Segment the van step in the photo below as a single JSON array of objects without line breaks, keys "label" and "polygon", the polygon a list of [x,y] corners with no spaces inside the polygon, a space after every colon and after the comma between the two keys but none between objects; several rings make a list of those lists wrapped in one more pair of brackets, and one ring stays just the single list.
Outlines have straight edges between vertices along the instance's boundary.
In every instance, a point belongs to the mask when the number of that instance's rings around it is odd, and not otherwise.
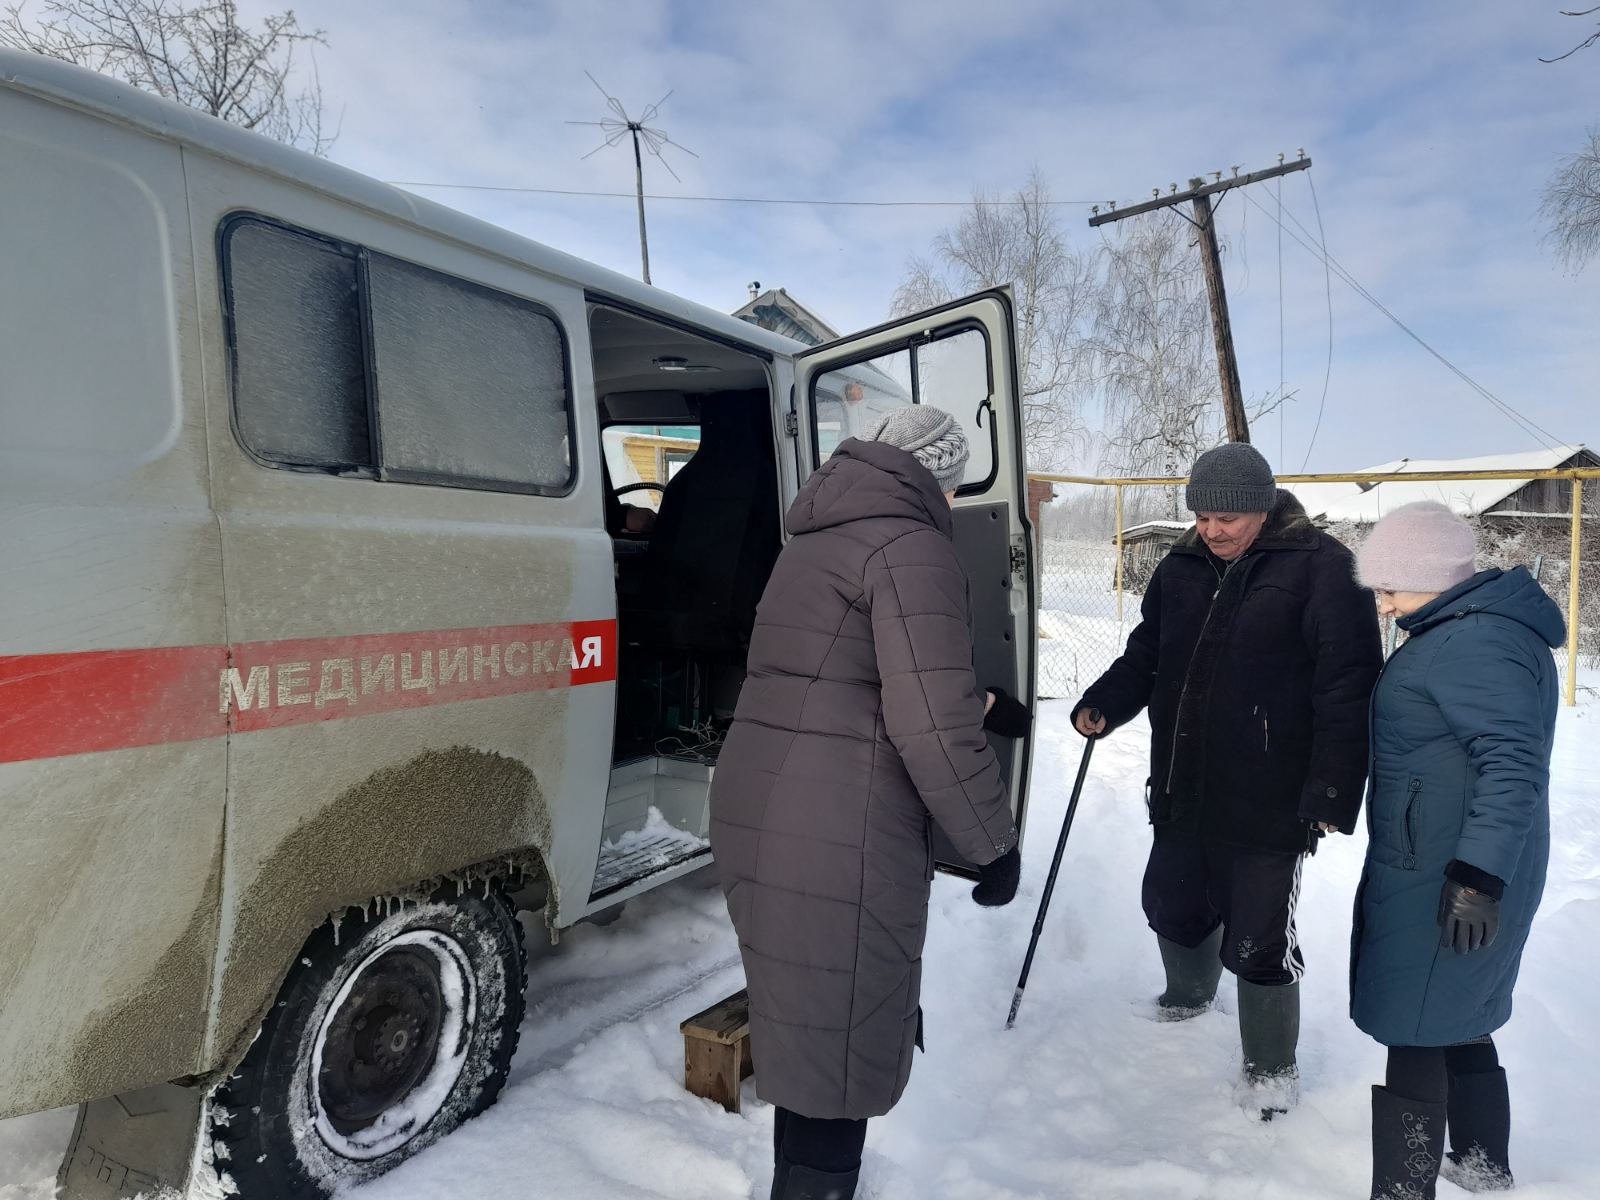
[{"label": "van step", "polygon": [[670,869],[697,857],[710,855],[709,841],[679,830],[651,831],[647,834],[626,835],[615,843],[602,846],[591,894],[591,901],[606,896],[650,876]]}]

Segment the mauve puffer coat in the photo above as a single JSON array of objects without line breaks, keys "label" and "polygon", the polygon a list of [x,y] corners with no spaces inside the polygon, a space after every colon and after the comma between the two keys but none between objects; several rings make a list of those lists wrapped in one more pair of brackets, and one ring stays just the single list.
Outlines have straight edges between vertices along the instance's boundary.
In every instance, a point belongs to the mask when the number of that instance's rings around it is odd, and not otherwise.
[{"label": "mauve puffer coat", "polygon": [[984,865],[1007,851],[1017,840],[1004,781],[982,728],[984,706],[974,673],[967,579],[951,542],[951,513],[931,474],[903,449],[848,439],[802,489],[787,517],[792,540],[781,554],[759,607],[736,718],[718,762],[711,793],[711,841],[746,970],[757,1090],[765,1100],[809,1117],[862,1119],[889,1112],[905,1089],[919,1032],[921,960],[933,863],[930,815],[969,860]]},{"label": "mauve puffer coat", "polygon": [[[1562,613],[1524,568],[1481,572],[1398,623],[1411,635],[1385,668],[1374,697],[1368,854],[1355,905],[1351,973],[1351,1011],[1357,1025],[1386,1046],[1447,1046],[1486,1036],[1507,1021],[1523,948],[1542,895],[1549,851],[1549,765],[1557,713],[1557,670],[1550,650],[1566,640]],[[1447,867],[1454,859],[1505,881],[1498,934],[1488,947],[1463,955],[1441,945],[1438,909]]]}]

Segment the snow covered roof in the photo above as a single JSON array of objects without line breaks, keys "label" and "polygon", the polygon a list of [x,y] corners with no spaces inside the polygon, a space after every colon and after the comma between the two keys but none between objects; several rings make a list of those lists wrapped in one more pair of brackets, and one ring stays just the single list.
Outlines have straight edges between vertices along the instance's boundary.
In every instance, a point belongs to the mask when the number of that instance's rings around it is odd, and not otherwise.
[{"label": "snow covered roof", "polygon": [[838,339],[840,335],[826,322],[779,287],[754,296],[731,315],[740,319],[807,344],[816,345]]},{"label": "snow covered roof", "polygon": [[[1285,484],[1285,488],[1295,494],[1311,517],[1333,522],[1373,523],[1387,512],[1404,504],[1425,500],[1440,501],[1462,516],[1476,516],[1492,510],[1525,486],[1525,481],[1515,479],[1430,481],[1394,479],[1375,484],[1339,483]],[[1405,459],[1364,468],[1360,473],[1397,475],[1468,471],[1555,470],[1586,454],[1582,444],[1549,449],[1470,458],[1429,460]]]},{"label": "snow covered roof", "polygon": [[1123,531],[1123,539],[1127,540],[1159,533],[1169,533],[1180,534],[1190,529],[1194,523],[1168,520],[1150,520],[1129,527]]}]

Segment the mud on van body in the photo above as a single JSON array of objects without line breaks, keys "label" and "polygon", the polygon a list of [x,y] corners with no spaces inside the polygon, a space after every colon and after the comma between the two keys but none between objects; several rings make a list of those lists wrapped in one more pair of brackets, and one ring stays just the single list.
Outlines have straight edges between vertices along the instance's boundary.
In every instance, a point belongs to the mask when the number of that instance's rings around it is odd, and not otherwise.
[{"label": "mud on van body", "polygon": [[[20,53],[0,54],[0,744],[0,1115],[82,1104],[63,1180],[69,1195],[128,1195],[214,1164],[244,1196],[317,1195],[382,1172],[493,1102],[516,1044],[525,972],[516,902],[556,931],[703,865],[716,738],[737,697],[753,608],[782,540],[781,514],[802,480],[872,408],[917,401],[950,408],[976,446],[956,512],[957,543],[972,576],[980,678],[1032,697],[1033,599],[1009,296],[995,291],[813,350],[106,79]],[[669,431],[670,469],[644,480],[617,449],[625,430]],[[1028,747],[1000,745],[1021,817]]]}]

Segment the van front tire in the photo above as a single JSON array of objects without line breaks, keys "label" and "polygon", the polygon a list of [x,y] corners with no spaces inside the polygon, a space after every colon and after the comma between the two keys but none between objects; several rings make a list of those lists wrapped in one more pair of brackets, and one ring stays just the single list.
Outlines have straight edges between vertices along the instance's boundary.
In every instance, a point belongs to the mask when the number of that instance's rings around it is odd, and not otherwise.
[{"label": "van front tire", "polygon": [[324,926],[306,943],[246,1059],[214,1097],[213,1144],[218,1174],[229,1177],[242,1200],[313,1199],[379,1176],[492,1105],[505,1081],[524,1012],[525,962],[519,926],[505,897],[492,889],[487,895],[439,896],[425,902],[383,905],[369,918],[358,913]]}]

